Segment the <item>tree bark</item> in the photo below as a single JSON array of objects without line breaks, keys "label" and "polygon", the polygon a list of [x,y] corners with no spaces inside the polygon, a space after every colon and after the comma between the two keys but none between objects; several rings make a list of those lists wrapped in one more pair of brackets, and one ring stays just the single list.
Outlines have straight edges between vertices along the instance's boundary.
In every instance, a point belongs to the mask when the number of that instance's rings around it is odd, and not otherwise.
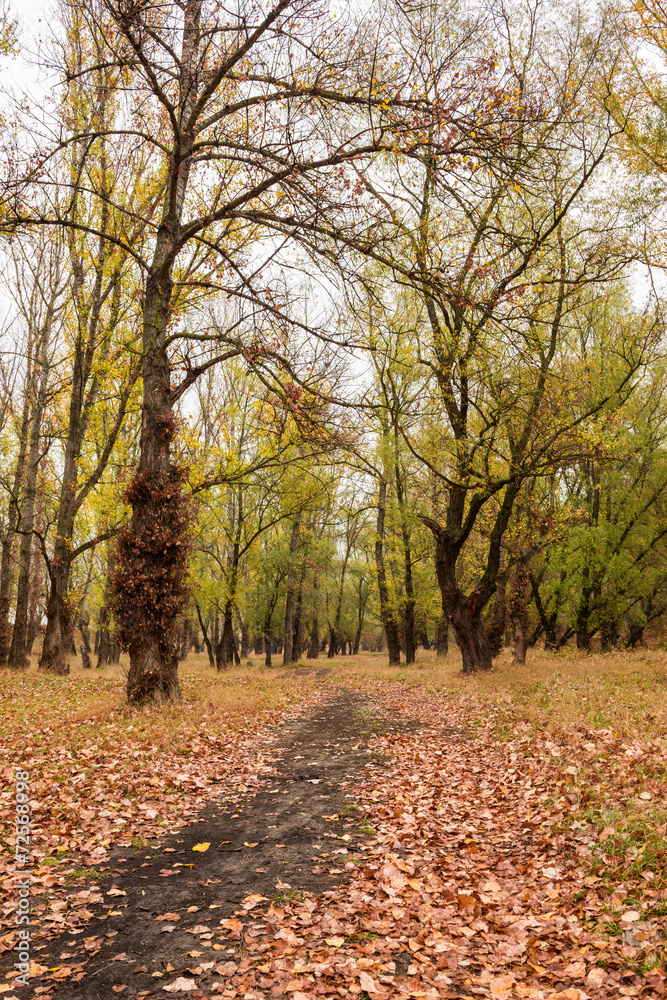
[{"label": "tree bark", "polygon": [[406,510],[402,474],[399,461],[398,436],[398,427],[394,425],[395,469],[396,492],[401,520],[401,528],[404,562],[404,580],[405,592],[404,615],[404,635],[406,664],[411,664],[415,662],[416,654],[415,631],[415,600],[412,573],[412,561],[410,540]]},{"label": "tree bark", "polygon": [[476,609],[474,601],[471,600],[453,612],[450,617],[451,624],[455,631],[457,641],[462,657],[462,673],[467,674],[492,669],[492,657],[480,611]]},{"label": "tree bark", "polygon": [[112,645],[110,627],[111,618],[110,611],[110,605],[112,597],[112,583],[115,567],[115,550],[112,544],[108,542],[106,554],[106,577],[102,602],[98,617],[98,627],[97,658],[96,670],[112,663]]},{"label": "tree bark", "polygon": [[6,665],[9,651],[10,637],[9,617],[15,535],[20,519],[19,496],[24,480],[30,422],[29,392],[27,386],[31,379],[31,365],[32,359],[29,352],[28,367],[19,434],[17,459],[14,474],[13,487],[8,506],[7,517],[7,530],[2,539],[2,550],[0,562],[0,668]]},{"label": "tree bark", "polygon": [[380,603],[380,612],[386,638],[390,665],[400,665],[400,633],[393,609],[390,602],[386,571],[384,547],[387,492],[387,482],[385,477],[381,476],[379,480],[378,505],[375,550],[375,557]]},{"label": "tree bark", "polygon": [[313,581],[313,613],[310,630],[310,640],[307,655],[308,659],[314,659],[319,657],[319,632],[318,609],[318,580],[315,574]]},{"label": "tree bark", "polygon": [[[38,361],[35,367],[35,395],[32,412],[24,507],[21,519],[21,538],[14,628],[8,661],[10,667],[17,669],[28,666],[27,650],[28,608],[29,609],[31,553],[32,549],[37,477],[40,459],[39,448],[41,436],[41,426],[46,400],[49,370],[48,352],[54,315],[54,302],[48,306],[43,326],[39,336]],[[68,667],[58,672],[69,673]]]},{"label": "tree bark", "polygon": [[444,617],[438,622],[436,630],[436,639],[435,643],[436,649],[436,654],[437,658],[446,657],[448,653],[448,618]]},{"label": "tree bark", "polygon": [[490,617],[486,625],[487,638],[492,656],[498,656],[503,649],[506,626],[506,587],[509,568],[499,571],[495,596]]},{"label": "tree bark", "polygon": [[296,516],[293,523],[290,540],[285,613],[284,640],[283,665],[288,667],[293,661],[293,639],[294,617],[295,575],[295,554],[298,543],[301,519],[301,511]]},{"label": "tree bark", "polygon": [[520,559],[515,575],[510,606],[510,618],[513,624],[514,644],[513,664],[524,665],[526,661],[528,634],[528,609],[527,592],[529,579],[527,569],[524,561]]},{"label": "tree bark", "polygon": [[207,629],[198,604],[195,601],[195,606],[209,660],[209,665],[213,670],[216,666],[213,649],[208,633]]},{"label": "tree bark", "polygon": [[248,658],[250,653],[251,641],[250,629],[248,624],[242,623],[241,626],[241,640],[240,657],[243,661]]},{"label": "tree bark", "polygon": [[297,588],[296,606],[293,631],[293,650],[292,652],[293,662],[298,662],[302,656],[304,641],[303,604],[303,588],[306,572],[306,566],[304,561],[301,571],[298,589]]}]

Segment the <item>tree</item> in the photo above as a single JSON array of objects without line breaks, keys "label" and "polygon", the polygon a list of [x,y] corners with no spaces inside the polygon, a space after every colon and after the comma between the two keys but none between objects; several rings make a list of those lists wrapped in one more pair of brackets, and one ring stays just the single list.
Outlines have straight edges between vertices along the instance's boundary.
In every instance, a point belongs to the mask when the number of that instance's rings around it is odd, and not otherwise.
[{"label": "tree", "polygon": [[[524,481],[558,466],[570,447],[574,428],[635,387],[657,328],[643,325],[618,347],[616,381],[598,394],[587,393],[587,409],[573,417],[569,402],[581,390],[580,372],[567,373],[569,315],[584,300],[591,282],[616,280],[627,258],[620,241],[625,220],[616,202],[597,203],[595,221],[581,206],[582,195],[611,151],[616,128],[609,113],[597,110],[591,97],[604,31],[586,33],[581,16],[559,43],[550,35],[548,83],[544,73],[547,15],[530,8],[522,18],[501,8],[502,25],[497,35],[498,53],[481,79],[482,52],[473,48],[458,60],[457,74],[438,53],[433,33],[413,27],[414,45],[429,71],[427,88],[450,92],[452,102],[467,104],[469,116],[468,132],[447,122],[430,124],[421,148],[395,168],[390,180],[365,172],[363,182],[380,204],[387,204],[401,190],[400,210],[393,213],[401,237],[386,260],[387,272],[413,291],[412,338],[433,409],[436,401],[443,423],[438,436],[423,449],[401,428],[408,447],[444,485],[447,497],[430,512],[419,514],[436,541],[436,568],[446,615],[455,631],[466,673],[491,667],[491,655],[482,615],[495,591],[501,564],[502,542]],[[486,550],[477,579],[466,590],[460,577],[461,556],[481,521],[485,521]],[[479,145],[473,151],[464,143],[472,130]],[[451,148],[458,142],[464,147],[454,156]],[[395,308],[385,291],[385,308]],[[441,152],[447,132],[449,152]]]},{"label": "tree", "polygon": [[[177,699],[179,695],[174,627],[185,600],[186,534],[193,515],[183,492],[185,473],[172,461],[172,445],[177,428],[174,404],[207,367],[241,353],[251,361],[277,353],[262,340],[262,314],[269,312],[274,328],[285,329],[285,285],[282,278],[268,279],[280,256],[275,234],[282,232],[292,239],[325,223],[340,232],[340,196],[350,201],[340,167],[393,142],[401,123],[390,114],[385,93],[368,97],[365,75],[367,39],[342,19],[327,18],[322,27],[322,3],[279,0],[272,5],[241,5],[233,11],[204,7],[202,0],[156,6],[82,0],[74,5],[78,22],[104,44],[102,63],[117,68],[124,90],[122,117],[105,127],[73,128],[64,144],[85,144],[89,155],[97,155],[101,143],[128,148],[135,164],[144,148],[152,150],[148,170],[160,180],[159,195],[149,200],[138,197],[125,207],[127,221],[139,218],[150,228],[151,238],[135,246],[128,233],[105,234],[93,220],[83,224],[61,214],[24,211],[30,186],[47,184],[53,156],[40,150],[40,168],[29,170],[27,185],[9,181],[7,227],[56,223],[92,232],[129,252],[145,276],[141,321],[143,398],[140,455],[137,473],[126,494],[133,511],[130,525],[119,535],[114,606],[131,661],[127,689],[130,701]],[[179,327],[185,302],[220,290],[246,304],[250,335],[246,341],[226,331],[229,348],[204,361],[186,345],[220,341],[219,333],[189,334]],[[389,51],[376,63],[388,86],[395,83],[403,67],[393,70]],[[104,202],[107,197],[91,171],[88,176],[90,195]],[[75,75],[96,74],[100,57],[96,52]],[[260,235],[264,234],[264,260],[259,264]]]},{"label": "tree", "polygon": [[[57,333],[62,324],[65,301],[65,283],[60,260],[60,247],[57,240],[51,240],[40,246],[30,247],[15,262],[17,291],[21,316],[28,329],[28,357],[27,370],[30,377],[26,387],[30,416],[26,445],[25,470],[25,490],[20,507],[17,529],[20,533],[19,568],[12,638],[8,655],[8,665],[17,669],[27,666],[30,584],[30,576],[39,468],[43,457],[43,422],[52,380]],[[21,454],[23,446],[21,441],[17,472],[23,461]]]}]

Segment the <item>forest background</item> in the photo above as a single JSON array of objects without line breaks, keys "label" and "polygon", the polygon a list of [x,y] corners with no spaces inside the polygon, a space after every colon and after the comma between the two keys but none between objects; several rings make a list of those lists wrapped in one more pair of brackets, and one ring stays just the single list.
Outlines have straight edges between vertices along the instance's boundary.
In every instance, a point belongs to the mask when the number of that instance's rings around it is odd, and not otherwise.
[{"label": "forest background", "polygon": [[414,662],[418,646],[442,653],[456,640],[465,672],[485,671],[506,644],[522,664],[530,647],[612,650],[662,638],[667,604],[667,481],[664,308],[660,280],[664,257],[664,11],[655,3],[603,7],[533,3],[335,5],[282,0],[274,5],[79,0],[55,4],[35,51],[6,9],[2,50],[13,66],[31,60],[48,83],[38,103],[5,86],[1,207],[4,312],[0,379],[0,485],[3,491],[0,569],[0,664],[21,670],[35,651],[42,671],[64,675],[78,649],[86,669],[130,657],[127,690],[130,701],[179,699],[178,660],[204,648],[218,670],[256,654],[283,662],[386,648],[390,664]]}]

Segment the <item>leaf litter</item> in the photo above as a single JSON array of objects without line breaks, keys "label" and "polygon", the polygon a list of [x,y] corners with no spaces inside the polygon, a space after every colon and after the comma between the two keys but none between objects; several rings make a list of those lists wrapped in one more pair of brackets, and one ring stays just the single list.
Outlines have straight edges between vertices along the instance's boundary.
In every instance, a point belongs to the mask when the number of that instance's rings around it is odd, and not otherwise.
[{"label": "leaf litter", "polygon": [[[419,732],[395,730],[373,736],[369,745],[385,762],[364,767],[354,786],[363,821],[375,828],[361,858],[344,847],[338,851],[349,881],[333,890],[270,901],[258,894],[248,895],[234,914],[210,926],[226,938],[234,958],[180,970],[172,983],[155,983],[155,994],[185,992],[252,1000],[271,994],[302,1000],[320,996],[448,998],[532,998],[536,1000],[596,1000],[609,997],[659,997],[665,994],[664,946],[667,899],[663,871],[639,866],[621,882],[612,880],[615,860],[605,849],[615,830],[597,830],[582,811],[590,795],[589,774],[596,773],[608,806],[636,793],[636,762],[651,763],[661,747],[635,741],[628,746],[607,730],[550,734],[519,726],[511,740],[495,736],[496,710],[468,696],[444,698],[395,684],[375,683],[372,690],[380,713],[399,712],[423,722]],[[662,772],[657,767],[646,800],[665,799]],[[51,977],[75,979],[82,971],[74,965],[68,975]],[[192,930],[206,932],[208,923]]]}]

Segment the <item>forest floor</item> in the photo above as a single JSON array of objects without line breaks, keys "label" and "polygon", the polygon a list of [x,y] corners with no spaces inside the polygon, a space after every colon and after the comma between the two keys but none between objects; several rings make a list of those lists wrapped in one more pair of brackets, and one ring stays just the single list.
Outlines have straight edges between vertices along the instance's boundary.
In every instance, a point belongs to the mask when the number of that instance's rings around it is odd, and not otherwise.
[{"label": "forest floor", "polygon": [[[0,930],[0,1000],[33,996],[58,1000],[128,997],[264,998],[523,998],[572,1000],[665,996],[667,922],[667,654],[646,652],[582,659],[535,654],[525,669],[502,661],[488,677],[462,678],[454,654],[443,663],[423,654],[415,666],[389,669],[381,655],[314,661],[295,668],[266,670],[258,662],[218,675],[196,657],[182,665],[183,704],[164,710],[131,710],[122,703],[121,670],[73,671],[68,679],[0,673],[0,752],[4,777],[0,811],[5,893]],[[13,982],[16,871],[13,865],[14,767],[30,768],[33,849],[31,872],[31,981],[28,987]]]}]

